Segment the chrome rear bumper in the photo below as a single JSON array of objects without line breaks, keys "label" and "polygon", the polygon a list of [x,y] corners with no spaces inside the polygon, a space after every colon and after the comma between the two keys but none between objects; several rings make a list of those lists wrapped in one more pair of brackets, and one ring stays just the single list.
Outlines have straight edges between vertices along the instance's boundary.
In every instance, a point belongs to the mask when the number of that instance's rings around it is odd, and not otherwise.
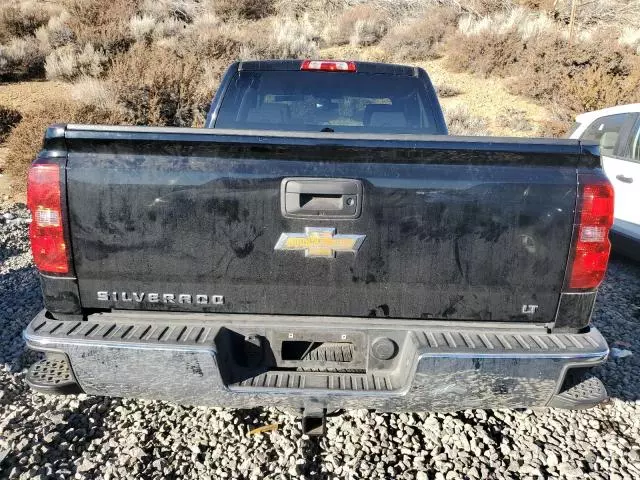
[{"label": "chrome rear bumper", "polygon": [[[30,349],[66,354],[80,388],[88,394],[156,399],[184,404],[236,407],[273,406],[291,409],[316,408],[369,408],[384,411],[447,411],[474,408],[511,408],[544,406],[587,407],[600,400],[594,398],[573,406],[556,402],[568,370],[597,365],[605,361],[608,354],[607,342],[596,329],[580,334],[549,334],[541,327],[487,323],[412,321],[385,319],[160,313],[123,311],[91,315],[89,321],[75,322],[54,320],[42,310],[23,333]],[[354,354],[347,364],[324,358],[323,368],[296,368],[296,362],[284,359],[282,342],[296,339],[348,343]],[[236,359],[238,349],[245,349],[246,339],[261,337],[259,363]],[[392,359],[384,360],[372,354],[372,345],[381,338],[390,340],[398,347]]]}]

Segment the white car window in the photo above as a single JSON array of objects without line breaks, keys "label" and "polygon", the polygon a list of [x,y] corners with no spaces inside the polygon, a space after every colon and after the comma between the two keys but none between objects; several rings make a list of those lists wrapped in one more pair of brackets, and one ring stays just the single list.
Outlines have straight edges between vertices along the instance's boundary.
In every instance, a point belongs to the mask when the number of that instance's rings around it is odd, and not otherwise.
[{"label": "white car window", "polygon": [[581,136],[581,140],[589,140],[598,142],[600,145],[600,150],[602,155],[610,156],[613,155],[620,140],[620,133],[627,120],[629,119],[631,114],[617,114],[599,118],[592,122]]},{"label": "white car window", "polygon": [[631,159],[640,162],[640,121],[638,121],[632,131],[631,136],[631,142],[630,155]]}]

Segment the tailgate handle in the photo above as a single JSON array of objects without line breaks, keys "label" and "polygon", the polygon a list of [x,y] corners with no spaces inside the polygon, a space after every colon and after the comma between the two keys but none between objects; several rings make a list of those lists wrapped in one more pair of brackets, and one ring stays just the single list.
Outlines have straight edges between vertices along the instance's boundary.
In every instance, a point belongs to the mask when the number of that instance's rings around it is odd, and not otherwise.
[{"label": "tailgate handle", "polygon": [[315,178],[287,178],[282,181],[281,194],[282,212],[284,216],[295,217],[316,217],[320,216],[330,218],[334,217],[343,218],[356,218],[360,215],[362,200],[362,184],[359,180],[347,179]]}]

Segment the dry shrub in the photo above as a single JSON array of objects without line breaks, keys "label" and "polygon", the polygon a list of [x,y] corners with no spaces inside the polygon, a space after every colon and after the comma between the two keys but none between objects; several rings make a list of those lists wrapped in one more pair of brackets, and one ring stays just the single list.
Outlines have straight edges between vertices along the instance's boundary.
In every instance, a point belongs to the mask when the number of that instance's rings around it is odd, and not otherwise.
[{"label": "dry shrub", "polygon": [[165,47],[172,52],[171,54],[181,58],[192,56],[203,62],[210,61],[222,61],[229,63],[237,59],[240,54],[243,37],[237,29],[233,28],[220,28],[216,29],[208,28],[208,24],[202,24],[198,22],[188,27],[181,36],[167,38],[154,47]]},{"label": "dry shrub", "polygon": [[514,7],[514,0],[432,0],[433,3],[456,7],[460,10],[471,14],[477,17],[485,16],[497,12],[503,12]]},{"label": "dry shrub", "polygon": [[152,37],[155,41],[169,38],[176,38],[183,34],[189,25],[179,20],[173,18],[169,18],[161,21],[157,23],[153,31]]},{"label": "dry shrub", "polygon": [[573,113],[602,108],[615,105],[640,101],[640,58],[627,48],[610,41],[611,32],[603,31],[593,37],[592,41],[578,42],[570,46],[564,37],[558,36],[528,44],[520,68],[520,76],[510,85],[513,91],[546,103],[555,103]]},{"label": "dry shrub", "polygon": [[134,41],[129,25],[130,18],[134,16],[138,9],[139,0],[64,0],[70,15],[68,26],[73,32],[78,45],[85,45],[90,42],[96,49],[101,50],[109,55],[126,51]]},{"label": "dry shrub", "polygon": [[525,46],[516,32],[513,30],[505,34],[487,33],[480,35],[473,35],[469,36],[462,33],[457,33],[449,39],[447,63],[453,70],[458,71],[466,70],[487,77],[491,75],[510,75],[514,67],[520,60],[523,54]]},{"label": "dry shrub", "polygon": [[562,138],[566,138],[568,132],[568,128],[572,122],[570,118],[568,121],[552,120],[547,120],[543,121],[539,124],[537,129],[536,136],[543,137]]},{"label": "dry shrub", "polygon": [[388,27],[386,20],[376,19],[363,19],[361,20],[357,20],[354,25],[354,31],[350,38],[350,43],[355,46],[369,46],[378,42],[387,33]]},{"label": "dry shrub", "polygon": [[395,61],[417,61],[439,57],[438,47],[446,35],[453,32],[457,16],[456,10],[445,8],[432,8],[424,13],[424,17],[406,24],[396,26],[386,35],[380,44],[381,48],[389,53]]},{"label": "dry shrub", "polygon": [[189,24],[171,17],[159,20],[148,14],[134,16],[129,22],[131,34],[138,41],[149,43],[153,41],[160,41],[168,38],[172,38],[176,39],[185,33]]},{"label": "dry shrub", "polygon": [[63,12],[63,13],[50,19],[49,20],[46,25],[42,26],[36,30],[35,35],[45,49],[54,49],[74,42],[76,36],[68,25],[69,15],[67,12]]},{"label": "dry shrub", "polygon": [[50,17],[50,11],[40,3],[34,1],[26,2],[13,1],[0,7],[0,41],[7,40],[12,37],[25,37],[34,34],[39,27],[46,24]]},{"label": "dry shrub", "polygon": [[[87,103],[105,102],[103,89],[107,88],[129,123],[143,125],[202,126],[211,100],[224,70],[230,63],[240,57],[242,44],[253,38],[236,25],[222,23],[214,14],[204,14],[187,23],[171,17],[155,18],[157,12],[144,14],[131,20],[132,31],[141,42],[136,43],[130,50],[114,57],[111,69],[106,76],[106,83],[100,86],[96,83],[80,82],[77,91],[78,99]],[[272,46],[277,43],[269,39],[268,35],[257,35],[262,43]],[[247,33],[255,32],[257,21],[247,24]]]},{"label": "dry shrub", "polygon": [[571,112],[563,105],[556,103],[550,103],[546,105],[547,113],[544,120],[537,120],[535,127],[535,136],[561,138],[566,138],[569,131],[575,120],[575,112]]},{"label": "dry shrub", "polygon": [[630,60],[633,56],[630,51],[611,40],[615,35],[614,30],[603,30],[592,35],[589,41],[574,42],[571,46],[564,35],[549,36],[539,39],[536,43],[531,42],[527,43],[526,54],[522,60],[525,65],[535,68],[550,70],[553,64],[560,65],[566,74],[572,75],[591,66],[601,66],[614,75],[629,73],[632,66]]},{"label": "dry shrub", "polygon": [[315,17],[324,17],[328,15],[332,17],[345,8],[345,0],[275,0],[274,5],[276,16],[287,17],[287,16],[297,18],[309,14]]},{"label": "dry shrub", "polygon": [[619,39],[620,44],[624,46],[628,47],[632,50],[634,50],[637,55],[640,55],[640,28],[634,28],[628,27],[622,30],[622,34]]},{"label": "dry shrub", "polygon": [[111,83],[118,103],[123,108],[126,121],[138,125],[183,126],[201,125],[214,92],[212,83],[219,81],[219,73],[215,72],[211,62],[202,62],[198,56],[190,54],[179,56],[173,51],[165,47],[157,46],[146,47],[142,45],[136,45],[127,52],[115,58],[108,79]]},{"label": "dry shrub", "polygon": [[531,10],[541,11],[548,12],[555,12],[558,4],[558,0],[518,0],[518,4]]},{"label": "dry shrub", "polygon": [[185,23],[191,23],[211,8],[209,0],[144,0],[140,9],[141,13],[152,17],[157,20],[170,19]]},{"label": "dry shrub", "polygon": [[44,77],[44,61],[46,53],[39,41],[34,37],[28,37],[24,38],[14,38],[6,45],[0,45],[0,81],[7,81],[40,78]]},{"label": "dry shrub", "polygon": [[239,27],[237,34],[242,40],[239,57],[240,60],[248,60],[267,59],[271,58],[275,50],[273,41],[274,31],[278,29],[278,24],[284,21],[284,18],[276,18],[274,19],[267,19],[253,23],[250,27]]},{"label": "dry shrub", "polygon": [[96,51],[91,44],[86,44],[82,50],[73,45],[67,45],[56,49],[47,56],[45,62],[45,69],[47,78],[51,80],[63,80],[70,81],[81,76],[91,76],[95,77],[101,74],[105,63],[107,59],[103,53]]},{"label": "dry shrub", "polygon": [[57,98],[49,101],[38,108],[25,113],[22,120],[9,135],[6,144],[8,151],[6,159],[6,171],[14,180],[18,191],[24,191],[26,184],[26,176],[28,168],[42,146],[42,142],[46,127],[55,123],[117,123],[113,113],[79,105],[69,100]]},{"label": "dry shrub", "polygon": [[629,103],[640,103],[640,59],[637,59],[635,69],[628,75],[612,75],[605,67],[593,66],[581,71],[572,78],[566,80],[562,85],[559,97],[563,99],[563,104],[569,109],[574,112],[596,110],[606,107]]},{"label": "dry shrub", "polygon": [[22,116],[19,111],[9,108],[0,105],[0,143],[4,142],[12,129],[19,123],[22,118]]},{"label": "dry shrub", "polygon": [[439,98],[449,98],[457,96],[463,92],[461,90],[455,87],[448,85],[439,85],[435,87]]},{"label": "dry shrub", "polygon": [[520,110],[508,107],[505,113],[500,114],[496,119],[497,126],[510,129],[510,130],[522,133],[527,133],[532,131],[533,127],[525,111]]},{"label": "dry shrub", "polygon": [[273,50],[268,57],[273,58],[305,58],[316,57],[318,53],[315,30],[306,15],[302,19],[296,20],[288,18],[282,21],[278,19],[274,21],[272,36],[273,42]]},{"label": "dry shrub", "polygon": [[484,136],[489,135],[487,128],[487,123],[485,119],[472,115],[467,107],[463,105],[460,105],[444,109],[444,113],[449,132],[452,135],[475,136]]},{"label": "dry shrub", "polygon": [[105,25],[115,23],[114,20],[125,20],[131,17],[137,11],[140,1],[138,0],[112,0],[108,1],[100,0],[63,0],[63,3],[70,16],[81,23],[89,25]]},{"label": "dry shrub", "polygon": [[[545,17],[522,15],[502,16],[495,14],[486,21],[480,20],[474,23],[466,18],[461,21],[459,32],[449,40],[449,65],[456,70],[466,70],[486,76],[494,75],[515,77],[510,82],[510,89],[515,93],[533,98],[545,104],[553,104],[566,111],[564,116],[588,110],[598,109],[613,105],[640,101],[640,57],[630,48],[610,39],[617,37],[618,30],[605,28],[595,29],[569,45],[566,33],[550,28]],[[532,21],[514,25],[513,18],[525,18]]]},{"label": "dry shrub", "polygon": [[[598,25],[613,24],[621,26],[633,26],[637,27],[640,16],[640,1],[636,0],[592,0],[581,2],[576,10],[576,20],[578,24],[591,25]],[[569,21],[571,10],[571,0],[558,0],[556,6],[556,15],[565,22]]]},{"label": "dry shrub", "polygon": [[215,13],[225,20],[237,19],[257,20],[272,15],[276,12],[274,0],[216,0],[213,6]]},{"label": "dry shrub", "polygon": [[524,41],[534,41],[538,38],[555,34],[558,29],[556,22],[551,16],[541,12],[532,11],[522,7],[517,7],[502,11],[495,12],[490,15],[479,17],[468,15],[461,17],[459,24],[459,31],[468,36],[490,34],[509,34],[512,32],[516,32],[519,38]]},{"label": "dry shrub", "polygon": [[119,105],[111,83],[106,80],[86,76],[81,78],[73,84],[72,93],[72,98],[80,105],[92,108],[97,111],[110,112],[120,116],[124,119],[123,109]]},{"label": "dry shrub", "polygon": [[136,15],[130,19],[130,29],[133,36],[137,41],[142,41],[149,42],[153,39],[153,34],[159,22],[151,15],[146,14],[144,15]]},{"label": "dry shrub", "polygon": [[240,59],[245,60],[291,58],[312,58],[318,56],[318,47],[316,33],[307,16],[298,19],[288,18],[275,18],[256,23],[241,29],[236,35],[242,40]]},{"label": "dry shrub", "polygon": [[71,104],[66,101],[57,99],[39,108],[25,114],[21,122],[10,134],[7,141],[8,152],[6,160],[6,172],[12,177],[19,180],[25,180],[28,167],[35,158],[42,145],[43,137],[46,127],[51,124],[68,122],[71,117]]},{"label": "dry shrub", "polygon": [[374,6],[365,4],[360,4],[346,10],[338,16],[337,20],[328,27],[325,36],[326,42],[330,45],[343,45],[349,43],[356,45],[370,45],[378,42],[386,33],[389,27],[389,21],[383,10]]}]

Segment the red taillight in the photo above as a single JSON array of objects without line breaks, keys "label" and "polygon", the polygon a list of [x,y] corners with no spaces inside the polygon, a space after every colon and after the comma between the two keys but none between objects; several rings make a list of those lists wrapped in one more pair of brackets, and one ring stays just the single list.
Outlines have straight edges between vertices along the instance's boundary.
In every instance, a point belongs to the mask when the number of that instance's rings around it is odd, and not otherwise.
[{"label": "red taillight", "polygon": [[68,254],[64,237],[62,218],[60,180],[60,167],[55,164],[36,164],[31,166],[28,177],[27,201],[32,218],[29,230],[31,246],[35,264],[41,272],[67,274],[69,270]]},{"label": "red taillight", "polygon": [[611,246],[608,237],[609,230],[613,223],[614,213],[614,194],[611,184],[604,178],[582,174],[579,178],[580,184],[579,210],[576,216],[580,222],[574,227],[574,247],[569,288],[574,289],[596,289],[603,279],[606,271]]},{"label": "red taillight", "polygon": [[342,61],[320,60],[304,60],[301,66],[301,70],[329,71],[348,72],[356,72],[356,66],[355,62],[349,61]]}]

